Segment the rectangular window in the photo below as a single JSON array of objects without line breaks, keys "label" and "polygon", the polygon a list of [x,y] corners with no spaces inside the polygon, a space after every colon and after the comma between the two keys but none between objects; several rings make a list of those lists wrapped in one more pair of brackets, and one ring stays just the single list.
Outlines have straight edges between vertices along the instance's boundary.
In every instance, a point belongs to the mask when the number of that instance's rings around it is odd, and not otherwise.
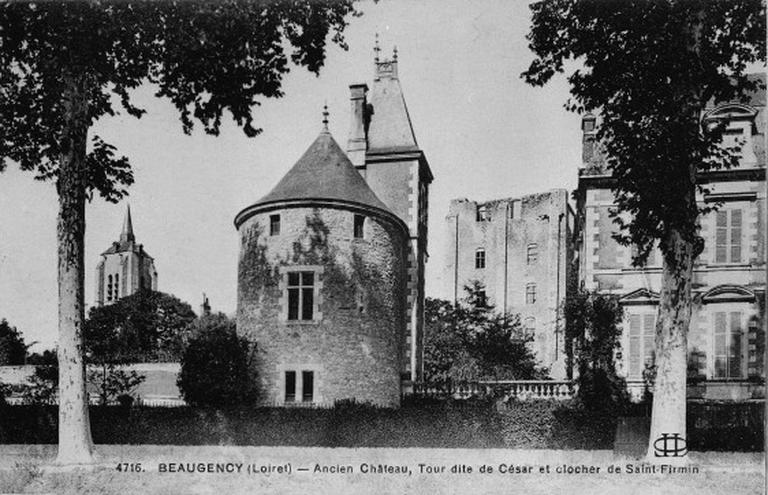
[{"label": "rectangular window", "polygon": [[526,304],[534,304],[536,301],[536,284],[532,283],[530,283],[526,285]]},{"label": "rectangular window", "polygon": [[477,207],[476,212],[476,221],[480,222],[482,221],[486,221],[490,220],[490,216],[487,207],[484,205],[482,205]]},{"label": "rectangular window", "polygon": [[724,209],[716,212],[715,263],[740,263],[742,258],[741,253],[742,220],[742,209]]},{"label": "rectangular window", "polygon": [[270,215],[270,235],[272,236],[279,235],[280,233],[280,215]]},{"label": "rectangular window", "polygon": [[294,402],[296,399],[296,371],[285,371],[285,402]]},{"label": "rectangular window", "polygon": [[288,294],[288,320],[301,320],[308,321],[313,319],[314,292],[315,286],[315,272],[307,271],[288,272],[287,290]]},{"label": "rectangular window", "polygon": [[487,306],[487,300],[486,291],[482,290],[481,290],[477,292],[477,306],[483,308]]},{"label": "rectangular window", "polygon": [[313,402],[314,396],[314,371],[302,371],[302,402]]},{"label": "rectangular window", "polygon": [[536,262],[538,257],[538,247],[536,243],[532,243],[527,245],[527,264],[530,265]]},{"label": "rectangular window", "polygon": [[486,254],[484,248],[479,248],[476,250],[475,261],[475,269],[484,269],[486,265]]},{"label": "rectangular window", "polygon": [[726,379],[729,378],[742,378],[741,362],[742,346],[741,312],[735,312],[728,313],[724,312],[715,312],[714,317],[714,378]]},{"label": "rectangular window", "polygon": [[629,378],[639,380],[643,378],[643,373],[646,367],[654,365],[655,359],[655,314],[630,314],[629,343]]},{"label": "rectangular window", "polygon": [[362,239],[364,236],[364,226],[365,216],[361,215],[354,215],[354,238]]}]

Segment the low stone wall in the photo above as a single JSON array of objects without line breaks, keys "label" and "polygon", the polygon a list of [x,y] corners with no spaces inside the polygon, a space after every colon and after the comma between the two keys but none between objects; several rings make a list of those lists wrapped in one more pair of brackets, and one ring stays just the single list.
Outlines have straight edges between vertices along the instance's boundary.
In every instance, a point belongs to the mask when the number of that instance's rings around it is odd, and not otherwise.
[{"label": "low stone wall", "polygon": [[[185,405],[176,382],[180,369],[180,363],[135,363],[122,367],[128,372],[135,371],[147,379],[131,392],[139,404],[147,406],[164,407],[169,407]],[[36,366],[32,365],[22,366],[0,366],[0,383],[8,385],[28,385],[35,371]],[[96,387],[89,382],[88,387],[91,403],[97,403],[97,394]],[[5,399],[12,404],[19,404],[23,402],[22,398],[16,394]],[[89,371],[97,368],[93,366],[88,366]]]}]

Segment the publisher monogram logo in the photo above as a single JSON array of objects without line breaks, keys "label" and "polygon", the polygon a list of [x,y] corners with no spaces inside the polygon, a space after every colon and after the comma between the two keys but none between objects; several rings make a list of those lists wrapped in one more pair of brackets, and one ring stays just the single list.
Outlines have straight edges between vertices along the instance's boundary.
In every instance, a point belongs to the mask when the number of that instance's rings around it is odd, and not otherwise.
[{"label": "publisher monogram logo", "polygon": [[685,456],[688,452],[686,440],[678,433],[671,434],[667,433],[663,433],[661,437],[654,441],[655,457],[676,457]]}]

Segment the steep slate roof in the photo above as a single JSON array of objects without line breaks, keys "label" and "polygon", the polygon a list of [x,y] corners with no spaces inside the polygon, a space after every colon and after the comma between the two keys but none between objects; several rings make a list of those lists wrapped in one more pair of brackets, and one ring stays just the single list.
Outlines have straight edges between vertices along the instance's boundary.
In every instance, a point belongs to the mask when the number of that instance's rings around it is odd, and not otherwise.
[{"label": "steep slate roof", "polygon": [[398,79],[393,77],[381,77],[373,82],[369,98],[371,112],[368,133],[368,149],[372,151],[383,150],[402,151],[417,150],[418,147],[410,118]]},{"label": "steep slate roof", "polygon": [[349,160],[347,156],[327,130],[323,130],[304,154],[269,193],[256,202],[253,206],[276,202],[301,199],[337,200],[356,203],[392,213],[375,194]]}]

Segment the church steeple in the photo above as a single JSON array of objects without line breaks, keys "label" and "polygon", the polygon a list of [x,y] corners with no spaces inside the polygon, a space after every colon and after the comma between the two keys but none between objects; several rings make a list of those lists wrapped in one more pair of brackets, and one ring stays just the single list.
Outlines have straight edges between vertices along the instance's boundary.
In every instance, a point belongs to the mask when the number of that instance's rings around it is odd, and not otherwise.
[{"label": "church steeple", "polygon": [[135,238],[133,230],[130,207],[128,204],[124,220],[122,232],[120,236],[120,242],[123,243],[135,241]]}]

